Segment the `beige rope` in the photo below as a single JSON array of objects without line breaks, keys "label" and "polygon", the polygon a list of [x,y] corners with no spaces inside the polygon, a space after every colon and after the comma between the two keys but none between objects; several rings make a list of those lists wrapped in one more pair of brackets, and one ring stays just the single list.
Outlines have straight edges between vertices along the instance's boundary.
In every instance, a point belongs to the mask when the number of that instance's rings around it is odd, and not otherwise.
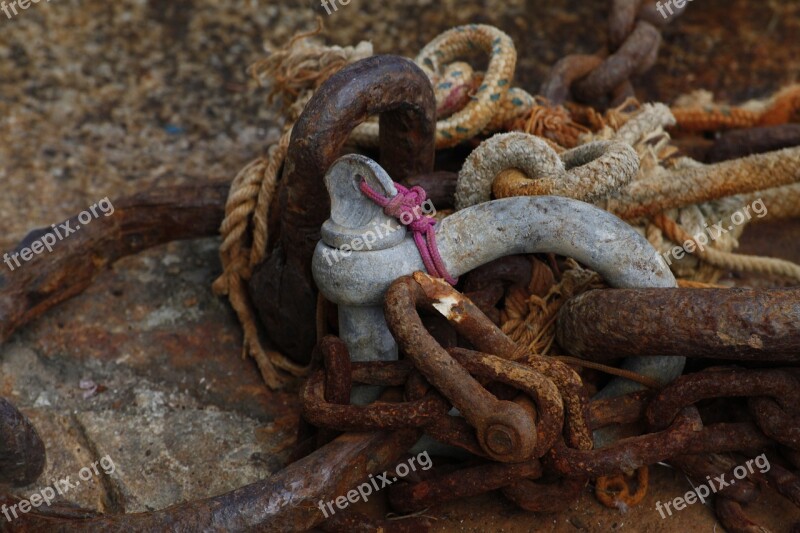
[{"label": "beige rope", "polygon": [[[493,128],[497,128],[526,114],[534,104],[534,98],[522,90],[511,88],[516,64],[517,53],[511,38],[499,29],[489,25],[472,24],[453,28],[439,35],[422,49],[414,61],[427,74],[433,85],[435,94],[441,101],[437,100],[437,108],[445,113],[437,118],[435,143],[437,149],[451,147]],[[458,73],[457,79],[464,79],[459,83],[455,83],[454,70],[447,65],[464,63],[455,60],[472,55],[477,51],[482,51],[490,57],[486,74],[473,73],[471,68]],[[360,146],[377,147],[379,139],[379,123],[373,120],[359,125],[351,135],[350,141]],[[460,109],[453,109],[447,101],[451,98],[460,99],[464,90],[470,90],[474,86],[478,87],[469,93],[469,98],[461,100],[467,105]],[[477,84],[475,76],[482,77],[481,83]]]},{"label": "beige rope", "polygon": [[[317,88],[345,65],[372,55],[372,45],[363,42],[355,47],[327,47],[309,42],[307,38],[321,33],[321,18],[316,30],[295,36],[289,43],[252,67],[250,72],[259,80],[272,82],[269,98],[281,97],[289,124],[279,142],[270,148],[267,158],[252,161],[234,178],[226,207],[226,216],[221,227],[223,240],[220,251],[224,272],[214,284],[215,293],[228,295],[244,329],[244,352],[255,358],[267,384],[275,389],[287,379],[278,370],[301,376],[305,370],[280,354],[265,348],[259,339],[257,323],[246,285],[254,268],[266,255],[268,243],[268,209],[276,193],[278,175],[285,159],[293,124]],[[540,106],[527,92],[511,87],[517,54],[510,37],[492,26],[472,25],[455,28],[437,37],[420,52],[417,61],[435,85],[439,118],[437,125],[437,148],[452,146],[481,133],[516,127],[551,137],[541,143],[558,162],[570,153],[556,154],[562,144],[572,146],[580,134],[588,140],[602,140],[604,133],[592,134],[573,120],[573,109]],[[732,194],[759,192],[782,201],[779,213],[798,215],[797,203],[785,198],[797,199],[799,191],[795,186],[800,151],[770,158],[769,154],[710,167],[689,162],[679,169],[664,170],[659,163],[675,152],[663,127],[674,121],[665,106],[644,104],[635,115],[628,112],[630,101],[602,117],[591,109],[582,111],[613,140],[632,143],[641,161],[638,177],[625,187],[626,180],[618,180],[604,195],[612,196],[607,209],[632,217],[659,213],[668,206],[682,206]],[[797,265],[777,260],[736,256],[725,251],[707,248],[701,258],[709,266],[797,276]],[[526,340],[546,352],[552,345],[553,310],[546,303],[538,319],[547,318],[531,338],[529,320],[511,319]],[[663,242],[659,227],[671,240],[686,241],[679,225],[665,216],[646,228],[649,237]],[[466,55],[474,49],[482,49],[491,56],[486,74],[474,72],[466,63],[453,63],[457,57]],[[359,126],[350,139],[369,146],[377,140],[377,123]],[[779,101],[791,103],[780,108],[795,110],[795,92]],[[575,177],[590,188],[598,186],[579,176]],[[558,177],[571,176],[561,171]]]},{"label": "beige rope", "polygon": [[490,199],[492,190],[496,197],[527,195],[559,195],[590,202],[610,194],[629,182],[638,171],[639,157],[628,144],[610,141],[600,141],[585,144],[558,154],[541,138],[520,132],[510,132],[496,135],[485,141],[470,154],[459,173],[455,199],[457,209],[462,209]]},{"label": "beige rope", "polygon": [[741,196],[741,205],[749,205],[758,200],[762,201],[764,205],[768,207],[768,211],[764,217],[754,219],[753,222],[800,218],[800,183],[796,183],[790,185],[763,190]]},{"label": "beige rope", "polygon": [[[243,356],[250,355],[255,359],[264,380],[270,388],[279,388],[284,382],[284,378],[277,369],[283,370],[295,376],[303,375],[305,370],[277,352],[265,348],[260,340],[256,318],[247,290],[247,282],[250,278],[253,268],[263,257],[268,236],[266,221],[267,208],[259,208],[270,204],[276,190],[278,173],[286,154],[291,133],[289,128],[277,144],[271,147],[267,160],[257,159],[246,166],[234,179],[226,206],[226,215],[220,228],[224,238],[219,251],[224,271],[212,286],[216,295],[227,295],[243,329]],[[249,249],[246,243],[251,223],[253,227],[253,246]]]},{"label": "beige rope", "polygon": [[634,181],[620,193],[620,198],[610,200],[605,208],[623,219],[630,219],[653,215],[671,208],[701,203],[720,198],[792,184],[800,181],[800,148],[794,147],[710,165],[705,165],[692,162],[670,170],[659,168],[645,179]]},{"label": "beige rope", "polygon": [[[785,276],[800,281],[800,266],[792,262],[774,258],[754,256],[749,256],[722,251],[707,247],[696,246],[692,253],[698,256],[704,261],[722,269],[743,272],[751,272],[764,274]],[[680,225],[670,218],[663,214],[653,216],[653,222],[663,230],[670,240],[680,243],[689,242],[696,242]]]}]

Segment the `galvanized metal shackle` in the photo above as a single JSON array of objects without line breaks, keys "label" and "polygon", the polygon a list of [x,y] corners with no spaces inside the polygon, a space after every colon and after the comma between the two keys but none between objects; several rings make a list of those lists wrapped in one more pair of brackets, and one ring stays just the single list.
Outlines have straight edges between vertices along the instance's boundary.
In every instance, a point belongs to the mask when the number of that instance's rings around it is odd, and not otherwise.
[{"label": "galvanized metal shackle", "polygon": [[[648,242],[623,221],[607,212],[585,203],[561,197],[539,196],[509,198],[482,203],[460,211],[444,219],[436,228],[436,237],[444,264],[451,275],[458,276],[500,257],[513,254],[551,252],[573,258],[601,274],[611,286],[624,288],[647,287],[676,287],[676,282],[670,270],[656,259],[656,252]],[[346,342],[354,361],[397,359],[397,346],[386,324],[382,307],[387,288],[399,277],[424,270],[424,266],[410,234],[384,248],[349,247],[346,254],[341,254],[341,242],[323,234],[313,257],[312,266],[315,281],[323,294],[339,306],[340,337]],[[364,236],[384,224],[396,224],[394,220],[372,205],[370,200],[355,192],[355,184],[362,178],[377,186],[387,195],[391,195],[391,179],[376,163],[362,156],[349,155],[340,159],[327,173],[326,184],[344,212],[366,213],[363,226],[351,225],[347,234]],[[681,357],[628,358],[623,366],[627,369],[667,383],[682,373],[684,361]],[[599,395],[604,398],[637,390],[640,385],[624,379],[616,379]],[[329,259],[338,253],[336,262]]]}]

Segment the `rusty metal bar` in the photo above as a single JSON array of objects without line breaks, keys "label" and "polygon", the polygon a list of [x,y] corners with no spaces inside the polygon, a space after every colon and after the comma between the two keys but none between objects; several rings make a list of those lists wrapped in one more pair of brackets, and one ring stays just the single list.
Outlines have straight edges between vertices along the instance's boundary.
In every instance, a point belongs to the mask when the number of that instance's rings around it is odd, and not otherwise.
[{"label": "rusty metal bar", "polygon": [[368,474],[382,472],[396,462],[421,435],[418,430],[402,430],[394,432],[380,432],[365,434],[344,434],[323,448],[292,464],[269,478],[219,496],[176,505],[167,509],[145,513],[106,515],[84,518],[80,515],[72,518],[47,516],[45,511],[22,514],[14,521],[14,530],[21,532],[84,532],[178,531],[240,532],[257,530],[263,532],[305,531],[324,521],[325,517],[319,506],[320,500],[329,501],[345,494],[367,479]]},{"label": "rusty metal bar", "polygon": [[663,355],[770,361],[800,361],[800,289],[679,289],[614,289],[590,291],[569,300],[560,310],[557,326],[557,338],[560,345],[571,354],[594,360],[603,360],[634,355]]}]

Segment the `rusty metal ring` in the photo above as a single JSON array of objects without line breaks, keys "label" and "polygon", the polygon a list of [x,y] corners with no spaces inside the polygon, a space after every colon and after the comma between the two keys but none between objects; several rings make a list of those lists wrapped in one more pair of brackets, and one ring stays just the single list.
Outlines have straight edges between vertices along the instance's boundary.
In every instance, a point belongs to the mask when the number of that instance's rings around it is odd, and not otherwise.
[{"label": "rusty metal ring", "polygon": [[[435,422],[425,427],[425,432],[428,436],[441,443],[459,448],[479,457],[490,459],[489,455],[485,452],[478,441],[474,430],[462,417],[446,414]],[[430,384],[419,371],[415,370],[410,374],[406,384],[406,397],[410,400],[416,400],[425,396],[432,388]]]},{"label": "rusty metal ring", "polygon": [[635,73],[640,74],[650,68],[655,61],[661,41],[661,34],[652,24],[639,20],[636,25],[634,30],[620,47],[586,77],[579,80],[572,86],[573,94],[578,98],[585,101],[596,101],[608,94],[616,87],[628,80]]},{"label": "rusty metal ring", "polygon": [[474,496],[504,487],[522,478],[537,478],[542,475],[541,463],[535,459],[527,462],[510,464],[496,463],[483,464],[436,476],[413,484],[407,483],[392,485],[389,489],[389,500],[392,508],[399,512],[407,513],[418,511],[434,505]]},{"label": "rusty metal ring", "polygon": [[767,436],[784,445],[795,450],[800,450],[800,418],[797,410],[787,411],[777,401],[767,397],[753,397],[748,400],[750,409],[759,427]]},{"label": "rusty metal ring", "polygon": [[435,422],[446,414],[449,405],[436,395],[430,394],[418,400],[400,403],[378,402],[365,406],[336,404],[326,401],[325,372],[319,369],[308,378],[302,393],[303,409],[303,417],[316,426],[345,431],[361,431],[387,429],[420,428]]},{"label": "rusty metal ring", "polygon": [[611,475],[659,462],[684,452],[689,446],[695,436],[703,427],[698,411],[693,406],[682,410],[669,427],[662,431],[624,439],[604,448],[589,451],[570,448],[562,441],[553,448],[546,457],[546,464],[550,466],[557,472],[567,477],[579,478],[588,476],[592,478]]}]

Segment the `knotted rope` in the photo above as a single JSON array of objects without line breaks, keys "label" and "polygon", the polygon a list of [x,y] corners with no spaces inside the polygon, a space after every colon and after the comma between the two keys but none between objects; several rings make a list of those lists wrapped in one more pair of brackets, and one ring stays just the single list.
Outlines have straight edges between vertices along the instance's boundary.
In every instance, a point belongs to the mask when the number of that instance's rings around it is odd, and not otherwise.
[{"label": "knotted rope", "polygon": [[606,287],[598,273],[582,267],[569,257],[566,261],[566,269],[561,275],[560,281],[555,281],[550,267],[537,260],[532,260],[532,268],[531,281],[528,287],[512,286],[507,293],[505,300],[505,306],[500,316],[501,330],[532,356],[549,356],[566,364],[593,369],[641,383],[650,388],[660,388],[661,384],[656,380],[636,373],[602,364],[550,353],[555,341],[555,325],[558,312],[565,301],[584,292]]},{"label": "knotted rope", "polygon": [[[264,259],[269,241],[267,222],[270,205],[274,198],[279,173],[286,156],[292,126],[316,90],[333,74],[348,64],[373,55],[371,43],[362,42],[355,47],[324,46],[308,40],[322,31],[321,18],[318,25],[314,31],[298,34],[286,45],[252,66],[250,72],[260,84],[270,86],[268,102],[281,98],[287,122],[280,140],[270,148],[267,156],[256,159],[243,168],[234,179],[226,206],[226,215],[220,230],[224,240],[220,252],[224,272],[214,284],[215,293],[228,296],[244,330],[244,353],[254,357],[269,388],[279,388],[285,381],[279,369],[298,376],[305,371],[277,352],[266,349],[259,337],[256,317],[246,288],[254,267]],[[500,127],[529,113],[534,104],[533,97],[521,90],[509,88],[517,57],[512,41],[506,34],[491,26],[472,25],[456,28],[444,33],[425,47],[418,58],[437,89],[437,107],[444,119],[437,123],[437,147],[450,146],[473,137],[488,127]],[[449,64],[456,56],[469,54],[476,50],[482,50],[490,55],[490,69],[486,74],[474,73],[467,63]],[[353,132],[349,141],[360,146],[375,146],[378,140],[378,122],[363,124]],[[447,82],[462,74],[464,82],[447,87]],[[445,69],[449,78],[443,81],[437,67]],[[432,262],[439,253],[428,250]],[[544,126],[537,130],[545,133],[549,130]]]},{"label": "knotted rope", "polygon": [[381,195],[369,186],[363,177],[359,188],[365,196],[383,208],[384,213],[397,219],[413,233],[414,240],[426,269],[430,275],[441,278],[454,286],[457,282],[457,278],[453,278],[447,271],[436,244],[435,233],[436,220],[432,217],[422,213],[422,207],[427,197],[425,190],[419,186],[407,188],[400,184],[394,183],[398,192],[394,197],[388,198]]},{"label": "knotted rope", "polygon": [[[641,219],[658,215],[671,208],[677,208],[679,216],[688,220],[698,231],[731,215],[736,209],[732,203],[745,198],[744,194],[778,187],[797,196],[796,182],[800,181],[800,149],[791,148],[711,165],[704,165],[686,158],[679,159],[671,168],[664,168],[660,163],[675,154],[664,128],[675,123],[669,109],[662,104],[647,104],[615,132],[609,133],[609,128],[582,137],[583,145],[559,154],[539,138],[519,133],[499,134],[485,141],[469,156],[460,173],[456,189],[456,207],[461,209],[490,199],[490,190],[497,197],[549,194],[569,197],[593,203],[623,218],[632,220],[658,249],[669,250],[673,245],[664,241],[662,233],[669,228],[669,240],[676,238],[680,227],[662,216],[656,224],[641,226]],[[674,272],[701,281],[715,282],[724,270],[743,270],[784,275],[799,280],[800,267],[789,262],[759,257],[744,257],[731,253],[744,226],[734,225],[733,229],[712,242],[704,250],[698,249],[671,265]],[[597,139],[609,139],[636,151],[632,156],[634,163],[643,162],[638,168],[627,164],[626,152],[598,145]],[[679,245],[692,239],[676,241]]]}]

